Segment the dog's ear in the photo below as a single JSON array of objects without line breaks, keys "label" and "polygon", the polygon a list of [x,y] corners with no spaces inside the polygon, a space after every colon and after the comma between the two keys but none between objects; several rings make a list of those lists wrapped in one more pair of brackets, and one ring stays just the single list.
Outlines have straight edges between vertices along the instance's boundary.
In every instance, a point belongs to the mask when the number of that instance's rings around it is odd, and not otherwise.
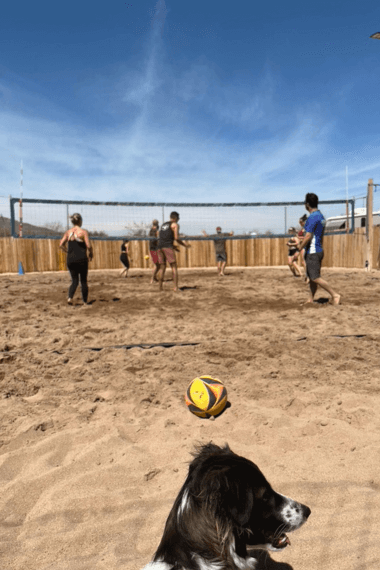
[{"label": "dog's ear", "polygon": [[245,486],[240,483],[231,486],[225,496],[225,507],[236,524],[241,527],[245,526],[248,522],[251,516],[254,502],[254,496],[252,488],[249,486]]},{"label": "dog's ear", "polygon": [[245,526],[248,522],[252,512],[254,501],[254,493],[251,485],[242,474],[238,466],[233,467],[224,465],[209,470],[202,480],[201,488],[198,492],[198,497],[205,501],[215,514],[222,514],[230,519],[240,527]]}]

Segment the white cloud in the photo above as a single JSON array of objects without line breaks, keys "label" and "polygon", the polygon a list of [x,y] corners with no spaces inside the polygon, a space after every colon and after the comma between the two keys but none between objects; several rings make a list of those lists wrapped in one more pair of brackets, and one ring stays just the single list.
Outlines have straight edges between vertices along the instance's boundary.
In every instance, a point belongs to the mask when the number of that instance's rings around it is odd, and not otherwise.
[{"label": "white cloud", "polygon": [[[88,81],[76,92],[82,101],[92,101],[86,124],[38,93],[36,88],[23,82],[2,80],[1,88],[3,109],[0,113],[0,169],[2,180],[2,194],[18,195],[20,159],[24,161],[24,192],[29,197],[94,200],[177,201],[197,202],[302,200],[306,191],[314,191],[322,197],[345,197],[344,165],[349,164],[350,195],[365,186],[367,178],[379,172],[379,148],[362,146],[355,155],[337,155],[331,145],[335,124],[327,122],[318,106],[310,103],[307,109],[296,109],[285,118],[279,103],[281,99],[277,80],[269,70],[264,70],[261,78],[255,79],[248,70],[228,78],[211,62],[202,57],[176,72],[166,58],[163,34],[167,11],[164,1],[160,0],[152,19],[152,32],[146,43],[146,51],[130,70],[107,72],[107,91],[103,92],[100,71],[92,85]],[[98,116],[105,120],[105,106],[113,117],[108,127],[99,127]],[[90,96],[93,89],[97,89],[98,101]],[[13,106],[15,101],[23,102],[18,108]],[[107,99],[112,92],[112,105]]]}]

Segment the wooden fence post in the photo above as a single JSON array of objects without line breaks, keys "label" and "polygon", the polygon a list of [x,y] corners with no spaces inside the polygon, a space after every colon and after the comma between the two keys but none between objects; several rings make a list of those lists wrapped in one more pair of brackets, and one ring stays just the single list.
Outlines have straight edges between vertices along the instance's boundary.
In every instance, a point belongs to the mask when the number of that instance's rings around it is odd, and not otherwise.
[{"label": "wooden fence post", "polygon": [[373,263],[372,264],[373,254],[373,179],[368,179],[367,196],[367,200],[366,223],[366,253],[367,251],[366,260],[366,267],[367,271],[371,271]]}]

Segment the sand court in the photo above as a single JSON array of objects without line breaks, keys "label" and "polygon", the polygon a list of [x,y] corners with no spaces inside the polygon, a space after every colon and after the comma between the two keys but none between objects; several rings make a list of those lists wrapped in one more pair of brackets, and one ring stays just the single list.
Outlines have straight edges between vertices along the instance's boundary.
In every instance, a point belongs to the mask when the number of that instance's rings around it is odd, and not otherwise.
[{"label": "sand court", "polygon": [[[290,275],[287,268],[229,268],[227,277],[218,279],[215,270],[180,270],[180,294],[171,293],[172,282],[165,282],[162,295],[149,282],[151,272],[132,269],[129,279],[119,279],[116,271],[89,272],[90,306],[82,306],[78,291],[73,308],[65,305],[70,278],[67,272],[1,276],[0,349],[0,567],[15,570],[139,570],[149,561],[158,544],[167,515],[184,480],[194,445],[198,442],[228,443],[233,450],[258,464],[275,489],[310,506],[312,513],[306,525],[290,536],[291,547],[260,559],[259,570],[377,570],[380,553],[377,518],[380,507],[380,392],[379,273],[333,269],[323,269],[323,276],[342,296],[342,306],[332,307],[322,290],[313,306],[300,305],[308,296],[307,286]],[[184,393],[189,382],[201,373],[218,377],[226,384],[231,405],[216,421],[197,419],[185,408]]]}]

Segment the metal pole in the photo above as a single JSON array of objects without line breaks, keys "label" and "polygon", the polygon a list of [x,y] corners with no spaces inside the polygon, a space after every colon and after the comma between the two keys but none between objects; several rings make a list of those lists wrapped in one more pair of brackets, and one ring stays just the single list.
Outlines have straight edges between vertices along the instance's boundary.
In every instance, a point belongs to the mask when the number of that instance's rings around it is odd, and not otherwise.
[{"label": "metal pole", "polygon": [[349,217],[348,198],[348,168],[346,165],[346,233],[350,232],[349,231]]},{"label": "metal pole", "polygon": [[284,209],[285,225],[285,234],[287,234],[287,208],[285,205]]},{"label": "metal pole", "polygon": [[367,240],[367,254],[366,267],[367,271],[371,271],[372,269],[373,232],[373,179],[368,179],[367,202],[367,210],[366,214],[367,230],[366,234]]},{"label": "metal pole", "polygon": [[19,237],[23,237],[23,214],[22,209],[23,189],[23,163],[21,160],[20,175],[20,190],[19,211]]}]

